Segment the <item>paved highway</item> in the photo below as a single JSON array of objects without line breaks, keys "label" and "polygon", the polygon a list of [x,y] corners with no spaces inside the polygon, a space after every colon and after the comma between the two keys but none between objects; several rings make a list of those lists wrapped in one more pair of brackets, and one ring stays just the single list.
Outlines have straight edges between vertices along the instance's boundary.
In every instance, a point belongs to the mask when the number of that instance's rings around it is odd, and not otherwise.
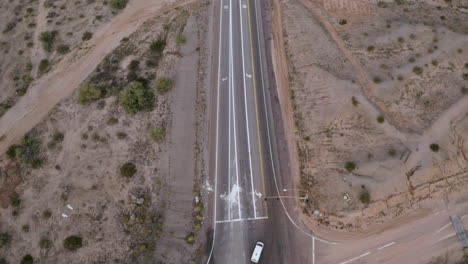
[{"label": "paved highway", "polygon": [[260,263],[309,263],[312,256],[310,237],[304,235],[290,222],[291,220],[284,210],[294,208],[294,201],[285,201],[274,198],[264,198],[279,195],[277,186],[281,186],[281,195],[293,195],[292,191],[283,192],[282,178],[277,173],[280,169],[276,147],[276,130],[281,130],[281,125],[276,126],[272,112],[270,87],[267,64],[260,2],[249,0],[223,0],[215,2],[219,18],[217,66],[212,68],[217,70],[216,89],[216,128],[214,156],[214,178],[215,190],[213,196],[213,225],[212,249],[206,255],[208,263],[250,263],[250,258],[256,242],[261,241],[266,243]]}]

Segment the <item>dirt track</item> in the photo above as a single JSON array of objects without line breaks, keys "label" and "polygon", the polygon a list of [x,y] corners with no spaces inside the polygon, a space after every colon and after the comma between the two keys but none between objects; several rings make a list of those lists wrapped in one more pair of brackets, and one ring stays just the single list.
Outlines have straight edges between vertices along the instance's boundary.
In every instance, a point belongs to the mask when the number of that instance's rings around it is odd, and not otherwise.
[{"label": "dirt track", "polygon": [[72,94],[81,82],[88,76],[107,54],[117,47],[121,39],[128,36],[148,19],[168,9],[194,2],[194,0],[183,0],[168,4],[163,0],[154,1],[136,0],[131,2],[124,11],[113,19],[107,24],[97,30],[91,40],[71,52],[57,65],[46,75],[32,84],[26,95],[0,119],[0,135],[5,136],[0,143],[0,152],[5,152],[8,147],[19,139],[44,118],[59,101]]}]

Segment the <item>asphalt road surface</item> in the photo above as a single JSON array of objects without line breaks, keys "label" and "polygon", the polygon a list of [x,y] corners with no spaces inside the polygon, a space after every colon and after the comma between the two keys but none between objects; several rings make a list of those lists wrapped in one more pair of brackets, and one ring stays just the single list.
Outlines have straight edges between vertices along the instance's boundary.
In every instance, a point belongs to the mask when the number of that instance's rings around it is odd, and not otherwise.
[{"label": "asphalt road surface", "polygon": [[211,195],[213,227],[208,233],[207,249],[204,255],[204,262],[234,264],[251,263],[250,258],[256,243],[260,241],[265,244],[260,263],[289,263],[294,264],[313,263],[426,263],[431,256],[438,256],[459,246],[448,216],[458,213],[468,226],[467,207],[452,208],[426,215],[419,220],[401,224],[395,228],[363,238],[345,239],[335,242],[314,235],[300,221],[297,203],[304,201],[295,196],[289,171],[279,108],[267,45],[264,38],[262,1],[248,0],[214,0],[215,26],[220,32],[214,32],[216,44],[212,51],[215,59],[211,66],[214,76],[214,133],[211,151],[213,163],[211,167],[214,189]]}]

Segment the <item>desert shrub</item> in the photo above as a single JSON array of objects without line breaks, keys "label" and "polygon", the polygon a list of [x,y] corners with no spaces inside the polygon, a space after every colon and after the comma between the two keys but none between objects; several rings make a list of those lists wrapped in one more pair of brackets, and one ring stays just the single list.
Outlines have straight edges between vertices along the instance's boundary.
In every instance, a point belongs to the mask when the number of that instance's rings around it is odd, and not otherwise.
[{"label": "desert shrub", "polygon": [[82,247],[82,239],[80,236],[74,235],[66,238],[63,243],[65,249],[69,250],[70,251],[74,251]]},{"label": "desert shrub", "polygon": [[0,257],[0,264],[8,264],[8,263],[4,258]]},{"label": "desert shrub", "polygon": [[114,117],[110,117],[107,121],[107,123],[106,121],[107,125],[114,125],[118,123],[119,121],[118,119]]},{"label": "desert shrub", "polygon": [[394,0],[396,4],[401,5],[405,3],[405,1],[403,0]]},{"label": "desert shrub", "polygon": [[461,93],[464,94],[468,94],[468,88],[466,87],[462,87],[461,89]]},{"label": "desert shrub", "polygon": [[117,9],[124,9],[126,7],[128,0],[110,0],[109,4],[112,8]]},{"label": "desert shrub", "polygon": [[16,27],[16,22],[11,22],[7,23],[3,31],[3,33],[6,33],[12,30]]},{"label": "desert shrub", "polygon": [[338,23],[341,25],[346,25],[347,24],[347,20],[345,19],[340,19]]},{"label": "desert shrub", "polygon": [[416,39],[416,35],[415,34],[411,34],[410,33],[409,38],[413,40]]},{"label": "desert shrub", "polygon": [[64,134],[60,132],[56,132],[53,136],[53,140],[57,142],[62,142],[64,138]]},{"label": "desert shrub", "polygon": [[166,44],[166,43],[165,39],[158,39],[158,40],[151,43],[149,47],[149,51],[147,56],[146,65],[149,67],[155,67],[157,66],[165,48]]},{"label": "desert shrub", "polygon": [[1,233],[0,234],[0,249],[7,246],[11,243],[11,235],[9,233],[5,232]]},{"label": "desert shrub", "polygon": [[25,136],[22,140],[20,145],[13,145],[8,149],[6,154],[9,159],[14,159],[20,163],[24,165],[29,165],[34,168],[36,168],[42,165],[42,161],[39,157],[40,143],[38,140],[30,138],[29,136]]},{"label": "desert shrub", "polygon": [[39,247],[43,249],[47,249],[51,247],[53,243],[52,242],[52,241],[46,238],[41,238],[41,240],[39,242]]},{"label": "desert shrub", "polygon": [[160,77],[156,82],[156,87],[157,91],[161,94],[164,94],[168,92],[173,86],[173,80],[169,78],[165,77]]},{"label": "desert shrub", "polygon": [[67,54],[65,53],[69,52],[69,46],[64,44],[62,44],[58,46],[56,50],[57,50],[58,53],[63,54]]},{"label": "desert shrub", "polygon": [[132,60],[128,66],[128,70],[131,71],[137,71],[139,70],[139,66],[140,62],[136,60]]},{"label": "desert shrub", "polygon": [[27,88],[18,88],[20,89],[16,89],[16,93],[18,96],[22,96],[26,94],[27,90]]},{"label": "desert shrub", "polygon": [[374,83],[378,84],[382,82],[382,79],[379,77],[377,76],[373,78]]},{"label": "desert shrub", "polygon": [[368,46],[367,48],[367,51],[371,52],[375,50],[375,47],[371,45],[372,46]]},{"label": "desert shrub", "polygon": [[146,88],[139,82],[135,81],[130,84],[128,89],[120,92],[119,97],[119,101],[122,106],[127,113],[134,114],[142,110],[152,109],[154,105],[154,93],[150,89]]},{"label": "desert shrub", "polygon": [[93,34],[91,32],[87,31],[83,33],[82,40],[85,41],[90,40],[92,38]]},{"label": "desert shrub", "polygon": [[133,177],[136,173],[137,172],[136,165],[130,162],[125,162],[120,168],[120,174],[125,177],[129,178]]},{"label": "desert shrub", "polygon": [[195,234],[193,233],[189,233],[184,239],[186,243],[190,245],[194,244],[195,240]]},{"label": "desert shrub", "polygon": [[345,169],[349,172],[353,171],[356,167],[356,166],[355,162],[351,161],[349,161],[345,163]]},{"label": "desert shrub", "polygon": [[49,61],[46,59],[42,59],[40,62],[38,67],[39,71],[43,73],[47,71],[49,67]]},{"label": "desert shrub", "polygon": [[166,45],[166,41],[163,39],[158,39],[158,40],[151,43],[150,46],[150,51],[153,53],[157,53],[161,54],[164,50]]},{"label": "desert shrub", "polygon": [[53,46],[57,33],[57,31],[45,31],[40,34],[39,39],[41,42],[44,50],[48,52],[52,51]]},{"label": "desert shrub", "polygon": [[401,81],[405,78],[401,75],[398,75],[397,78],[398,81]]},{"label": "desert shrub", "polygon": [[163,139],[165,135],[165,131],[164,128],[160,127],[151,127],[149,131],[149,136],[152,140],[157,141],[159,141]]},{"label": "desert shrub", "polygon": [[353,95],[351,99],[352,99],[352,102],[353,106],[357,106],[359,103],[355,97]]},{"label": "desert shrub", "polygon": [[385,121],[384,117],[380,115],[380,116],[377,117],[377,122],[379,123],[383,123]]},{"label": "desert shrub", "polygon": [[413,72],[418,75],[421,75],[423,73],[423,69],[420,67],[416,66],[413,68]]},{"label": "desert shrub", "polygon": [[438,152],[440,148],[438,144],[434,143],[433,142],[430,146],[430,149],[434,152]]},{"label": "desert shrub", "polygon": [[28,254],[24,256],[21,261],[20,264],[33,264],[34,262],[34,258],[29,254]]},{"label": "desert shrub", "polygon": [[116,135],[118,139],[123,139],[127,137],[127,134],[123,132],[117,132]]},{"label": "desert shrub", "polygon": [[77,100],[79,104],[84,104],[90,101],[100,99],[102,96],[102,91],[98,88],[90,83],[86,83],[86,84],[81,85],[78,90],[78,96]]},{"label": "desert shrub", "polygon": [[370,195],[368,191],[362,191],[359,196],[359,200],[364,204],[368,204],[370,201]]},{"label": "desert shrub", "polygon": [[408,60],[408,62],[413,63],[415,62],[415,58],[414,57],[410,57]]},{"label": "desert shrub", "polygon": [[52,212],[48,209],[44,211],[43,210],[42,217],[45,219],[47,219],[51,217],[52,216]]},{"label": "desert shrub", "polygon": [[182,45],[186,43],[186,39],[185,35],[184,35],[181,33],[179,33],[176,38],[176,44],[178,45]]},{"label": "desert shrub", "polygon": [[393,149],[389,149],[388,151],[388,155],[390,156],[394,156],[398,153],[397,152],[396,150],[392,148]]},{"label": "desert shrub", "polygon": [[378,1],[377,5],[379,6],[377,7],[386,8],[388,7],[388,3],[387,3],[383,1]]},{"label": "desert shrub", "polygon": [[21,199],[18,193],[15,192],[13,193],[9,196],[10,204],[12,207],[16,207],[16,208],[20,206],[21,202]]},{"label": "desert shrub", "polygon": [[397,39],[399,43],[402,43],[406,40],[402,37],[400,37]]}]

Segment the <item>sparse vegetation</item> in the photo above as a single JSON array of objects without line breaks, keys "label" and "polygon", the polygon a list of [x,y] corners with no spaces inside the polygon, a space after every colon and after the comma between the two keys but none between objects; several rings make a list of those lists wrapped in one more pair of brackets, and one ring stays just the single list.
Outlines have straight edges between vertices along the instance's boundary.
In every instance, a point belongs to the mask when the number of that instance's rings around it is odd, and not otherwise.
[{"label": "sparse vegetation", "polygon": [[91,32],[87,31],[83,33],[82,40],[85,41],[90,40],[92,38],[93,34]]},{"label": "sparse vegetation", "polygon": [[67,54],[65,53],[69,52],[69,46],[65,44],[62,44],[57,47],[57,52],[61,54]]},{"label": "sparse vegetation", "polygon": [[181,33],[179,33],[176,38],[176,42],[178,46],[179,44],[179,46],[184,44],[186,43],[186,39],[185,35],[184,35]]},{"label": "sparse vegetation", "polygon": [[41,41],[43,49],[48,52],[52,51],[53,46],[57,33],[57,31],[45,31],[40,34],[39,39]]},{"label": "sparse vegetation", "polygon": [[345,163],[345,169],[349,172],[353,171],[356,167],[356,166],[355,162],[351,161],[349,161]]},{"label": "sparse vegetation", "polygon": [[21,164],[26,166],[30,166],[33,168],[37,168],[42,165],[42,161],[39,157],[40,141],[33,139],[26,135],[22,140],[20,145],[13,145],[7,150],[6,154],[7,158],[15,160]]},{"label": "sparse vegetation", "polygon": [[166,45],[166,43],[165,39],[158,39],[158,40],[151,43],[149,47],[149,51],[148,58],[146,61],[146,65],[149,67],[155,67],[158,65],[160,58],[161,58]]},{"label": "sparse vegetation", "polygon": [[21,199],[18,193],[14,192],[9,196],[10,204],[11,206],[15,208],[18,208],[21,204]]},{"label": "sparse vegetation", "polygon": [[413,72],[418,75],[421,75],[423,73],[423,69],[420,67],[417,66],[413,67]]},{"label": "sparse vegetation", "polygon": [[340,19],[338,23],[341,25],[346,25],[347,24],[347,20],[345,19]]},{"label": "sparse vegetation", "polygon": [[84,104],[93,100],[96,100],[101,98],[102,97],[102,93],[100,89],[99,89],[95,86],[89,83],[84,83],[86,84],[81,85],[78,90],[78,96],[77,100],[79,104]]},{"label": "sparse vegetation", "polygon": [[192,231],[192,233],[189,233],[184,239],[187,244],[192,245],[194,244],[195,240],[195,235]]},{"label": "sparse vegetation", "polygon": [[1,233],[0,234],[0,249],[5,247],[9,245],[11,242],[11,235],[9,233],[5,232]]},{"label": "sparse vegetation", "polygon": [[51,248],[53,244],[52,241],[46,238],[41,238],[41,240],[39,242],[39,247],[42,249],[46,249]]},{"label": "sparse vegetation", "polygon": [[377,76],[373,78],[374,83],[379,84],[383,81],[382,80],[379,76]]},{"label": "sparse vegetation", "polygon": [[3,31],[4,34],[7,33],[12,30],[16,27],[16,22],[11,22],[7,23]]},{"label": "sparse vegetation", "polygon": [[370,202],[370,193],[366,190],[365,189],[360,193],[359,197],[359,201],[360,199],[361,203],[365,204],[369,204]]},{"label": "sparse vegetation", "polygon": [[126,7],[128,0],[110,0],[109,4],[110,6],[111,7],[115,9],[124,9]]},{"label": "sparse vegetation", "polygon": [[42,73],[46,72],[49,68],[49,61],[46,59],[42,59],[39,64],[38,68],[41,73]]},{"label": "sparse vegetation", "polygon": [[367,51],[371,52],[375,50],[375,47],[371,45],[372,46],[368,46],[367,48]]},{"label": "sparse vegetation", "polygon": [[434,143],[433,142],[430,146],[430,149],[434,152],[438,152],[440,148],[438,144]]},{"label": "sparse vegetation", "polygon": [[396,150],[392,148],[393,149],[389,149],[388,151],[388,155],[394,157],[392,156],[396,156],[397,152]]},{"label": "sparse vegetation", "polygon": [[165,77],[160,77],[156,82],[156,87],[157,91],[161,94],[165,94],[166,93],[171,89],[172,89],[173,85],[173,80],[169,78]]},{"label": "sparse vegetation", "polygon": [[152,109],[154,105],[154,93],[149,89],[143,86],[142,83],[135,81],[130,84],[128,89],[120,92],[119,101],[122,106],[127,113],[134,114],[140,111]]},{"label": "sparse vegetation", "polygon": [[82,237],[75,235],[71,236],[70,236],[65,239],[63,244],[65,249],[69,250],[70,251],[75,251],[80,248],[82,247]]},{"label": "sparse vegetation", "polygon": [[134,176],[136,174],[137,170],[136,165],[130,162],[126,162],[128,163],[124,163],[120,168],[120,174],[125,177],[130,178]]},{"label": "sparse vegetation", "polygon": [[164,138],[165,134],[165,132],[164,128],[160,127],[151,127],[149,131],[149,136],[152,140],[156,141],[160,141]]}]

